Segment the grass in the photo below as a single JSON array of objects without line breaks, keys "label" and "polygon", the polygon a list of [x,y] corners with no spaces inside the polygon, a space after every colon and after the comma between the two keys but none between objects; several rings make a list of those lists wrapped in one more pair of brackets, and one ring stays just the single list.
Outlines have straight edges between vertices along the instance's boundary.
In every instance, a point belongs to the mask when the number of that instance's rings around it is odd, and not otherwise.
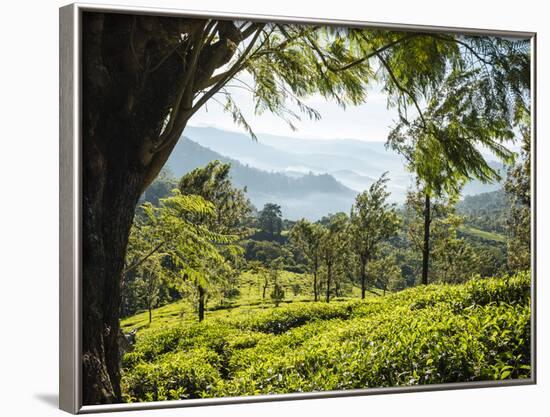
[{"label": "grass", "polygon": [[502,243],[506,243],[506,237],[500,234],[492,232],[481,230],[471,226],[463,225],[459,229],[462,233],[474,236],[485,240],[498,242]]},{"label": "grass", "polygon": [[[268,286],[265,299],[262,299],[263,279],[260,275],[250,272],[245,272],[241,275],[239,287],[241,294],[222,306],[220,296],[215,296],[208,302],[204,320],[215,318],[228,318],[235,315],[252,314],[270,309],[275,307],[269,296],[272,286]],[[197,314],[189,302],[183,300],[154,309],[152,313],[153,321],[149,325],[148,312],[144,311],[133,316],[125,318],[121,321],[121,326],[124,332],[128,332],[134,329],[139,330],[169,326],[176,324],[191,324],[197,321]],[[307,303],[312,302],[312,280],[309,275],[285,271],[279,271],[279,282],[285,292],[285,297],[281,304],[283,306],[290,303]],[[346,289],[346,296],[335,299],[340,301],[360,297],[360,288],[350,287]],[[367,294],[371,296],[382,296],[382,291],[373,287]],[[293,285],[298,285],[298,294],[293,293]],[[323,300],[324,294],[321,294]]]},{"label": "grass", "polygon": [[[126,401],[141,401],[299,392],[470,381],[525,378],[530,376],[530,275],[525,273],[498,279],[476,279],[461,285],[437,285],[421,286],[381,297],[371,296],[365,300],[343,299],[330,303],[306,301],[298,297],[279,307],[268,308],[268,304],[246,305],[251,300],[245,296],[239,306],[224,310],[210,311],[202,324],[179,314],[182,302],[156,309],[152,326],[142,325],[137,334],[137,341],[133,351],[126,354],[123,361],[122,384]],[[124,321],[125,328],[143,323],[143,317],[138,315]]]}]

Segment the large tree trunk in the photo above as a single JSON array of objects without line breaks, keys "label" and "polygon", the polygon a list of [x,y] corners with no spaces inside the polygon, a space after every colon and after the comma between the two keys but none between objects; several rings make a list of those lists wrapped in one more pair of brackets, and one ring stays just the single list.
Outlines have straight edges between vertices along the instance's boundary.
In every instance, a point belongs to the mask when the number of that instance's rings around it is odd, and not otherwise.
[{"label": "large tree trunk", "polygon": [[[129,58],[128,38],[133,19],[128,16],[117,16],[89,13],[84,16],[83,70],[82,187],[82,239],[83,243],[82,298],[82,355],[83,401],[85,405],[121,402],[118,340],[121,293],[126,248],[137,202],[142,192],[163,166],[171,150],[169,145],[159,152],[151,153],[152,139],[158,132],[163,110],[152,108],[154,103],[146,103],[154,92],[139,92],[132,70],[136,63]],[[165,93],[169,96],[166,85]]]},{"label": "large tree trunk", "polygon": [[[83,396],[84,404],[95,404],[121,402],[118,339],[122,280],[127,242],[137,203],[149,172],[146,168],[130,164],[124,155],[114,150],[101,152],[85,139],[83,146],[83,198],[82,202],[83,222],[82,325],[83,334],[82,343]],[[113,136],[113,140],[124,140],[124,136]]]},{"label": "large tree trunk", "polygon": [[[260,23],[241,33],[232,21],[210,21],[202,19],[126,15],[117,13],[84,12],[82,19],[82,89],[83,93],[82,114],[82,240],[83,248],[82,283],[82,353],[83,401],[85,405],[121,402],[118,343],[117,339],[121,298],[122,273],[128,237],[139,196],[158,174],[166,162],[191,116],[212,94],[193,102],[198,92],[210,87],[213,95],[234,73],[228,72],[212,81],[214,72],[230,62],[242,40],[263,29]],[[251,40],[249,50],[255,42]]]},{"label": "large tree trunk", "polygon": [[422,262],[422,284],[426,285],[428,284],[429,264],[430,240],[430,229],[431,215],[430,196],[427,194],[425,194],[424,214],[424,237],[423,241]]},{"label": "large tree trunk", "polygon": [[83,399],[85,404],[111,403],[121,401],[118,340],[122,274],[129,231],[133,220],[135,206],[141,192],[143,174],[127,167],[123,160],[114,161],[106,155],[101,154],[84,141],[83,182],[83,198],[82,202],[83,220],[82,322],[83,326],[82,344]]}]

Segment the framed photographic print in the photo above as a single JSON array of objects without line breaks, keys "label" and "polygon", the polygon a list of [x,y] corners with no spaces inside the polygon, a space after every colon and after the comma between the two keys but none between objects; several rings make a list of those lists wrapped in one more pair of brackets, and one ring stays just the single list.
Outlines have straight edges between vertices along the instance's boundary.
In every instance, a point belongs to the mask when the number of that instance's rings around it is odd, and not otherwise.
[{"label": "framed photographic print", "polygon": [[60,8],[60,275],[60,408],[75,413],[515,385],[535,383],[534,317],[535,289],[535,33],[453,28],[145,8],[74,4]]}]

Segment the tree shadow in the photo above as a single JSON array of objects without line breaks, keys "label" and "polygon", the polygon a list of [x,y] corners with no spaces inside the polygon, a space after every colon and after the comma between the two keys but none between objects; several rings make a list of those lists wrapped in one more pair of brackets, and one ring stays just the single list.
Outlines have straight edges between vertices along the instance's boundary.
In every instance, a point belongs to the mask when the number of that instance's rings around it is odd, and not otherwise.
[{"label": "tree shadow", "polygon": [[34,398],[52,407],[57,408],[58,408],[59,403],[59,399],[58,394],[46,393],[45,393],[34,394]]}]

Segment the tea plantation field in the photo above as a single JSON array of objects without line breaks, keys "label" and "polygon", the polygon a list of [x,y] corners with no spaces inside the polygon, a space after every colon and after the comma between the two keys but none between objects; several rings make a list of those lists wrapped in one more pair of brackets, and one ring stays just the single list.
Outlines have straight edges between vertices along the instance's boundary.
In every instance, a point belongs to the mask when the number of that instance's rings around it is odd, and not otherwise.
[{"label": "tea plantation field", "polygon": [[242,302],[239,306],[209,312],[202,323],[196,323],[182,305],[177,303],[154,310],[154,322],[148,326],[144,315],[131,316],[122,322],[123,330],[138,329],[135,347],[123,357],[122,384],[125,400],[130,402],[176,399],[317,391],[518,378],[530,377],[530,277],[527,273],[498,279],[476,279],[462,285],[429,285],[382,296],[372,296],[363,301],[355,299],[342,300],[329,303],[304,301],[298,296],[278,307]]}]

